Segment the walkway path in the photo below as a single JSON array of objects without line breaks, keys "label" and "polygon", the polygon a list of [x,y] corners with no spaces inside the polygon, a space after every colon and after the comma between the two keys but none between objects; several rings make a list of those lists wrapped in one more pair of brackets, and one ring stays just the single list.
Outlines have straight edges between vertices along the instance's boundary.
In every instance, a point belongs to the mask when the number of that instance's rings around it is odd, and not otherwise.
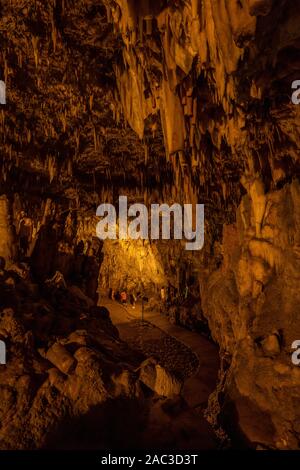
[{"label": "walkway path", "polygon": [[[112,321],[117,327],[120,333],[120,337],[132,346],[139,344],[138,342],[145,342],[142,344],[144,351],[151,344],[149,355],[151,355],[151,349],[155,343],[162,345],[158,332],[166,333],[162,336],[166,337],[163,342],[169,353],[168,361],[173,365],[174,369],[182,367],[188,370],[184,377],[185,381],[183,391],[183,396],[190,406],[194,408],[205,408],[209,396],[216,386],[219,363],[218,349],[213,343],[199,334],[170,323],[166,317],[157,312],[144,312],[144,325],[141,321],[142,316],[141,305],[137,304],[135,310],[129,305],[124,306],[117,302],[107,299],[102,299],[101,304],[109,310]],[[155,326],[155,329],[149,328],[150,324]],[[177,347],[181,345],[183,349]]]}]

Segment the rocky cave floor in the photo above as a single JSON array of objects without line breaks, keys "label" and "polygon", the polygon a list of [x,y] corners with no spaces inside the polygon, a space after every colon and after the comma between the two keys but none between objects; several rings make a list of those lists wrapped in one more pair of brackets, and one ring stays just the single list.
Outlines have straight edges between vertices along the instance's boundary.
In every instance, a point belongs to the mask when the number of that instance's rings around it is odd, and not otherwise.
[{"label": "rocky cave floor", "polygon": [[147,322],[142,323],[136,320],[131,326],[135,331],[138,330],[141,338],[132,337],[132,345],[135,349],[140,350],[147,356],[153,356],[160,359],[161,364],[169,371],[181,377],[183,380],[191,376],[197,368],[198,364],[197,358],[193,352],[170,336],[164,333],[158,328]]},{"label": "rocky cave floor", "polygon": [[195,374],[199,365],[197,357],[191,349],[170,335],[165,333],[159,328],[147,321],[133,319],[117,327],[122,335],[122,336],[134,351],[140,351],[146,357],[154,357],[168,371],[178,377],[183,381]]},{"label": "rocky cave floor", "polygon": [[94,306],[92,301],[77,287],[64,284],[46,282],[39,285],[32,280],[25,264],[16,264],[0,273],[1,312],[0,317],[0,337],[7,345],[7,365],[1,369],[0,382],[0,449],[58,449],[145,448],[201,449],[215,448],[221,443],[203,416],[202,408],[188,404],[182,392],[186,383],[195,375],[198,365],[197,356],[186,346],[151,323],[135,320],[126,323],[128,344],[121,339],[117,328],[111,323],[108,308]]}]

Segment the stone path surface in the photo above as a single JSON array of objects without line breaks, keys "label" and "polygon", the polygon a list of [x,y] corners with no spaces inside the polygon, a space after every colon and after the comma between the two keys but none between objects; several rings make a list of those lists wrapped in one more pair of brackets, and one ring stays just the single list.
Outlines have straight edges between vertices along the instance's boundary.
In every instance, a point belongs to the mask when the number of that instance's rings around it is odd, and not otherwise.
[{"label": "stone path surface", "polygon": [[137,304],[135,310],[129,305],[124,306],[117,302],[107,299],[101,299],[100,304],[109,310],[112,321],[118,329],[121,338],[133,348],[143,352],[147,356],[156,356],[164,366],[184,379],[183,395],[188,404],[193,408],[205,408],[209,396],[216,387],[219,364],[218,348],[210,341],[199,334],[171,324],[165,316],[153,311],[144,313],[144,322],[142,322],[142,306]]}]

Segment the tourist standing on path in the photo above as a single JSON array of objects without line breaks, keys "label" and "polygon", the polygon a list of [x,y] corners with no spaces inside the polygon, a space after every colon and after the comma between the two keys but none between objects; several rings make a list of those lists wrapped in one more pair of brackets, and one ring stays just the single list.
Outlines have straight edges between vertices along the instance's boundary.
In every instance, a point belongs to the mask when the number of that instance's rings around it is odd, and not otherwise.
[{"label": "tourist standing on path", "polygon": [[125,290],[124,289],[121,293],[121,302],[122,304],[126,304],[127,302],[127,294]]}]

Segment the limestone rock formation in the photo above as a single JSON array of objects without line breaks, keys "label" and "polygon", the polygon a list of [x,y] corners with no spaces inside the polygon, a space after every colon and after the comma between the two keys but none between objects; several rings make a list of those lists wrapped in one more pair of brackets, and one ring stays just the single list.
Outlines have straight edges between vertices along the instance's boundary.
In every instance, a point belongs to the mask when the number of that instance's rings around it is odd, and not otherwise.
[{"label": "limestone rock formation", "polygon": [[[295,426],[298,418],[296,394],[298,370],[291,366],[290,349],[293,339],[298,336],[297,306],[299,302],[298,223],[299,173],[299,108],[291,103],[291,83],[299,76],[299,12],[293,2],[251,1],[187,1],[164,5],[158,12],[145,1],[138,7],[131,2],[111,2],[107,0],[107,8],[116,13],[111,16],[124,41],[122,63],[118,65],[119,91],[122,102],[135,99],[129,81],[126,88],[121,85],[129,75],[139,76],[147,93],[138,111],[134,106],[124,106],[124,112],[133,128],[140,134],[147,115],[147,103],[150,98],[154,104],[152,113],[159,112],[164,133],[167,156],[172,163],[179,183],[177,193],[182,200],[203,199],[202,187],[212,202],[207,203],[209,226],[206,233],[206,247],[211,243],[214,248],[213,256],[217,254],[217,241],[221,241],[221,264],[218,268],[209,254],[200,277],[202,307],[214,339],[218,342],[230,365],[225,383],[225,410],[231,409],[227,419],[233,422],[232,413],[236,418],[236,425],[248,443],[258,443],[271,448],[294,448],[298,447]],[[218,220],[214,213],[216,207],[223,208],[223,214]],[[224,224],[221,237],[216,236],[218,224]],[[144,116],[138,114],[142,108]],[[283,399],[285,406],[279,406]]]},{"label": "limestone rock formation", "polygon": [[182,384],[178,378],[171,374],[167,371],[159,364],[152,358],[150,358],[140,365],[140,375],[139,375],[141,382],[142,382],[159,395],[166,397],[172,397],[175,395],[180,395]]},{"label": "limestone rock formation", "polygon": [[[119,339],[105,312],[96,306],[99,290],[138,288],[153,298],[151,306],[159,307],[174,324],[180,324],[212,337],[219,344],[222,363],[219,383],[207,413],[235,439],[253,448],[299,449],[299,370],[291,361],[291,344],[300,337],[299,308],[300,242],[299,184],[300,106],[292,102],[293,82],[300,79],[300,10],[295,0],[104,0],[52,1],[2,0],[0,23],[0,79],[6,82],[7,98],[0,111],[0,309],[0,338],[8,342],[8,366],[0,372],[0,448],[53,447],[65,429],[90,423],[90,411],[106,424],[108,413],[114,415],[119,436],[124,409],[128,409],[137,428],[144,409],[143,385],[137,376],[134,354]],[[97,205],[105,201],[115,204],[121,193],[138,203],[205,203],[205,246],[201,252],[187,253],[180,242],[139,243],[99,242],[95,235]],[[157,431],[158,423],[174,423],[160,402],[151,408],[148,433]],[[150,387],[165,396],[180,388],[176,380],[155,366],[164,379]],[[161,302],[159,291],[165,285],[173,302]],[[97,433],[98,444],[110,443],[108,433]],[[174,442],[164,435],[164,442],[171,446]],[[183,409],[179,421],[187,419]]]},{"label": "limestone rock formation", "polygon": [[[173,435],[164,435],[163,430],[171,409],[165,403],[165,397],[179,397],[181,390],[181,382],[157,362],[154,367],[154,383],[150,384],[145,375],[137,370],[145,370],[145,359],[127,346],[120,338],[117,330],[111,323],[108,311],[102,307],[90,307],[79,298],[74,303],[74,295],[69,296],[68,303],[63,306],[55,298],[54,292],[63,289],[64,298],[68,296],[67,287],[53,287],[50,298],[37,288],[34,294],[30,294],[30,279],[24,280],[22,293],[13,286],[9,287],[9,298],[1,295],[8,291],[4,281],[9,273],[5,271],[0,280],[1,299],[14,307],[0,308],[0,338],[4,340],[7,348],[7,364],[1,365],[0,382],[0,450],[33,449],[41,448],[48,449],[105,449],[122,441],[122,445],[129,447],[134,444],[136,448],[144,448],[147,442],[151,445],[154,422],[159,435],[156,445],[165,447],[172,443],[177,447],[186,446],[191,449],[191,443],[180,435],[180,430],[189,429],[190,424],[185,417],[188,413],[196,431],[195,441],[201,448],[203,438],[208,448],[215,448],[216,441],[205,420],[186,405],[182,398],[176,417],[172,417]],[[127,426],[125,436],[122,429],[123,424]],[[149,386],[144,390],[145,382]]]},{"label": "limestone rock formation", "polygon": [[[279,190],[268,193],[265,213],[262,220],[260,239],[256,235],[256,220],[253,200],[248,200],[249,218],[245,218],[245,196],[238,210],[237,226],[224,230],[223,245],[225,263],[203,283],[202,295],[203,307],[214,336],[221,346],[232,358],[226,387],[228,394],[228,400],[232,399],[236,406],[238,422],[244,435],[253,442],[260,442],[270,448],[293,448],[297,446],[290,422],[297,419],[297,400],[292,399],[297,395],[298,383],[298,370],[291,364],[291,346],[294,338],[299,336],[299,325],[297,319],[297,306],[299,302],[299,259],[298,248],[299,226],[299,183],[295,181]],[[285,406],[280,406],[283,399]]]}]

